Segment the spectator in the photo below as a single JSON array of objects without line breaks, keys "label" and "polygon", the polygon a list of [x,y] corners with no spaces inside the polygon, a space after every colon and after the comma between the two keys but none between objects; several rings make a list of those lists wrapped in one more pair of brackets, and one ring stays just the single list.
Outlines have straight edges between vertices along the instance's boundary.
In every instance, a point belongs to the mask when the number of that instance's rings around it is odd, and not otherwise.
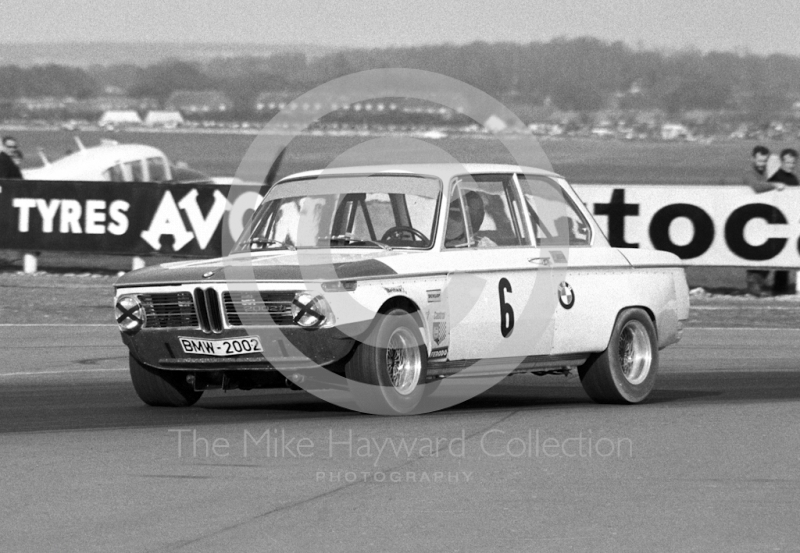
[{"label": "spectator", "polygon": [[[767,172],[767,164],[770,153],[769,149],[762,145],[758,145],[752,149],[752,165],[746,172],[744,176],[744,183],[748,185],[757,193],[761,193],[770,191],[783,189],[783,183],[769,182]],[[764,270],[747,270],[746,280],[748,292],[753,295],[759,297],[763,297],[769,295],[764,289],[770,271]]]},{"label": "spectator", "polygon": [[2,139],[2,149],[0,152],[0,179],[23,179],[19,166],[23,157],[16,140],[10,136],[4,136]]},{"label": "spectator", "polygon": [[799,186],[800,182],[794,172],[798,155],[797,151],[790,148],[782,150],[780,155],[781,165],[779,169],[769,178],[769,182],[778,183],[781,189],[781,185],[792,186]]},{"label": "spectator", "polygon": [[[788,148],[780,152],[781,167],[769,179],[769,181],[777,184],[781,189],[785,186],[799,186],[800,182],[794,172],[798,155],[798,151]],[[773,292],[776,294],[786,293],[790,292],[791,285],[789,271],[781,270],[774,272],[773,285]]]},{"label": "spectator", "polygon": [[770,153],[769,149],[762,145],[758,145],[752,149],[752,165],[746,172],[744,176],[744,183],[748,185],[757,193],[766,192],[780,188],[777,184],[768,181],[767,167],[767,163]]}]

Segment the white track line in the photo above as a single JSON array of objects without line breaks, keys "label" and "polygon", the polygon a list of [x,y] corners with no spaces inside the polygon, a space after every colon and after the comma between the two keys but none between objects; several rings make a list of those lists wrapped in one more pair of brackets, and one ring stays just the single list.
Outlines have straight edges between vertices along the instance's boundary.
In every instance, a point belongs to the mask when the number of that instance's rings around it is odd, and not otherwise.
[{"label": "white track line", "polygon": [[128,368],[108,368],[106,369],[76,369],[57,371],[42,371],[20,372],[0,374],[0,378],[14,376],[26,376],[49,375],[79,373],[102,372],[109,372],[128,371]]},{"label": "white track line", "polygon": [[791,332],[800,331],[800,328],[772,327],[717,327],[695,326],[688,326],[684,325],[684,334],[693,330],[731,331],[787,331]]},{"label": "white track line", "polygon": [[[713,306],[692,306],[691,309],[700,311],[711,310],[747,309],[751,309],[752,306],[732,304],[733,305]],[[800,310],[800,305],[774,305],[772,306],[764,306],[763,309],[788,311],[791,310]]]}]

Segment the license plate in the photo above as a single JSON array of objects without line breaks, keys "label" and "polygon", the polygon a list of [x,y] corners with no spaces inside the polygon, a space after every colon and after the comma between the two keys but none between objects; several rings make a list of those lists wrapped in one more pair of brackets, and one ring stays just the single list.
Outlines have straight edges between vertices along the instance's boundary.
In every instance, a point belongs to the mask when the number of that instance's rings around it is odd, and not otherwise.
[{"label": "license plate", "polygon": [[177,337],[180,343],[184,353],[209,356],[217,356],[221,357],[239,355],[258,352],[264,352],[258,336],[247,336],[243,337],[224,339],[203,339],[184,337]]}]

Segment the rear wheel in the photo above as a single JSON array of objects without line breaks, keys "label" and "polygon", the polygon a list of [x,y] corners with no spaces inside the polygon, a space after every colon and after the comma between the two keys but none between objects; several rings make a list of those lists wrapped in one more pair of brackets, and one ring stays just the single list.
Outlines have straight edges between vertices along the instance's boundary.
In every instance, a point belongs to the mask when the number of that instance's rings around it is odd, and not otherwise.
[{"label": "rear wheel", "polygon": [[129,355],[129,364],[131,377],[134,388],[139,398],[148,405],[153,406],[183,407],[195,404],[200,398],[203,392],[194,390],[192,386],[187,383],[183,372],[172,372],[155,369],[142,364],[131,355]]},{"label": "rear wheel", "polygon": [[658,365],[658,353],[656,329],[648,314],[642,309],[635,308],[623,311],[617,318],[607,349],[603,352],[590,357],[585,364],[579,367],[579,376],[584,389],[593,400],[599,403],[638,403],[645,400],[654,387]]},{"label": "rear wheel", "polygon": [[414,318],[404,310],[394,309],[382,315],[364,343],[359,343],[345,367],[345,373],[350,383],[350,389],[359,407],[366,412],[391,415],[406,414],[415,408],[422,398],[427,368],[427,351]]}]

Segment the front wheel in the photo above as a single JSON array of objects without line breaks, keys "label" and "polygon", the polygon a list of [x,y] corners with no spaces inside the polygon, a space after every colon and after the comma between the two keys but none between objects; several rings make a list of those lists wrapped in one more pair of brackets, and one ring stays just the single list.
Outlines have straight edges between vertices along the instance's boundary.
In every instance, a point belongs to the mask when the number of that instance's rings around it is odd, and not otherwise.
[{"label": "front wheel", "polygon": [[645,400],[654,387],[658,365],[658,353],[656,329],[653,322],[644,310],[637,308],[624,310],[617,318],[607,349],[600,354],[593,355],[579,369],[580,380],[586,393],[597,403],[638,403]]},{"label": "front wheel", "polygon": [[146,405],[155,406],[180,407],[190,406],[197,402],[202,395],[203,391],[196,391],[186,382],[184,373],[180,372],[175,373],[156,369],[143,365],[131,355],[129,355],[129,365],[132,382],[138,396]]},{"label": "front wheel", "polygon": [[415,319],[403,309],[394,309],[382,315],[364,342],[359,343],[345,367],[345,373],[353,396],[362,411],[377,414],[397,415],[409,413],[417,406],[422,398],[427,369],[427,351]]}]

